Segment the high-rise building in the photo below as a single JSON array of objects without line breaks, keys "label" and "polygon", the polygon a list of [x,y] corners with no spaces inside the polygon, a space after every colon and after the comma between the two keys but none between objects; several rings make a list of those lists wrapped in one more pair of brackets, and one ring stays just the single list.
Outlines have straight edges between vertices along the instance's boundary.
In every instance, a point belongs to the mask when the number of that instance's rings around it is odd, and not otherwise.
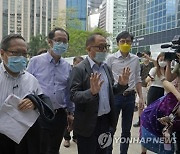
[{"label": "high-rise building", "polygon": [[101,5],[100,14],[99,24],[99,28],[101,28],[112,34],[113,32],[113,11],[112,13],[113,8],[113,4],[114,0],[104,0]]},{"label": "high-rise building", "polygon": [[[77,20],[78,18],[81,23],[81,26],[80,26],[82,30],[86,30],[87,24],[87,0],[67,0],[66,2],[66,6],[67,10],[71,9],[70,10],[72,9],[76,12],[72,15],[71,15],[70,19],[71,21],[71,18],[74,19],[76,18]],[[70,21],[66,21],[69,22],[70,22]],[[74,28],[76,28],[75,26]]]},{"label": "high-rise building", "polygon": [[88,0],[88,15],[94,14],[95,13],[96,15],[97,11],[95,10],[99,9],[99,7],[102,3],[103,0]]},{"label": "high-rise building", "polygon": [[156,55],[161,51],[160,46],[163,43],[171,42],[171,41],[175,35],[179,35],[180,33],[180,1],[178,0],[128,0],[128,31],[135,35],[135,39],[133,45],[133,52],[142,51],[146,49],[151,50],[152,54]]},{"label": "high-rise building", "polygon": [[116,38],[119,33],[126,30],[127,20],[127,0],[114,0],[113,18],[113,48],[116,48],[117,47]]},{"label": "high-rise building", "polygon": [[59,15],[59,13],[60,9],[64,9],[62,7],[66,8],[66,1],[64,0],[0,0],[0,40],[6,35],[12,33],[16,33],[20,34],[28,41],[29,41],[31,36],[35,36],[38,34],[42,34],[47,36],[47,35],[49,31],[53,26],[54,20],[56,20]]},{"label": "high-rise building", "polygon": [[127,0],[104,0],[102,3],[100,13],[99,27],[102,28],[108,32],[108,33],[112,34],[112,39],[111,37],[113,47],[111,48],[116,48],[117,44],[115,39],[118,34],[123,31],[126,30],[127,18]]}]

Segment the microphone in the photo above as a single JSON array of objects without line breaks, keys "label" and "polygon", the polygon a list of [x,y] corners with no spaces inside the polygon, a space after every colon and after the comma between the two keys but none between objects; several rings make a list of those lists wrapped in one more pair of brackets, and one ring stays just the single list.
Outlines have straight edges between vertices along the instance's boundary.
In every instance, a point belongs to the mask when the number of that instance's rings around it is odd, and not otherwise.
[{"label": "microphone", "polygon": [[13,86],[13,89],[18,88],[18,85],[14,85],[16,86]]},{"label": "microphone", "polygon": [[164,44],[160,46],[162,47],[160,48],[168,48],[173,46],[170,44]]}]

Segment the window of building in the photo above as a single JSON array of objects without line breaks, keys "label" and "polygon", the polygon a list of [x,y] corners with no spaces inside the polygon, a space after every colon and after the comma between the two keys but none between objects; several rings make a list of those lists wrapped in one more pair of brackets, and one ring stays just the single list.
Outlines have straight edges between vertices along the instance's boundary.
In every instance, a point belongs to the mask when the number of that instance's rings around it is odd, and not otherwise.
[{"label": "window of building", "polygon": [[169,23],[171,22],[167,23],[167,29],[170,29],[171,27],[171,23]]}]

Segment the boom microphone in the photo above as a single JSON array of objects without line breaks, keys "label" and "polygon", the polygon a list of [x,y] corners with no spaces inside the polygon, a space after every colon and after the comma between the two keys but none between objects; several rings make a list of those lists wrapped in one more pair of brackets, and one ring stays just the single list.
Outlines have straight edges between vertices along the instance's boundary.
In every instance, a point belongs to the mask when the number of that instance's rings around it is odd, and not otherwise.
[{"label": "boom microphone", "polygon": [[173,46],[170,44],[164,44],[160,46],[162,47],[160,48],[168,48]]}]

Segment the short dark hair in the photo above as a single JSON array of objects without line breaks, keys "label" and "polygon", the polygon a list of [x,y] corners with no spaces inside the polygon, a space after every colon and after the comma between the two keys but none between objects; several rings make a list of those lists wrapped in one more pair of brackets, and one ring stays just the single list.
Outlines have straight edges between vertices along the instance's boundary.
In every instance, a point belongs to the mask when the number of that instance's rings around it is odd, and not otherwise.
[{"label": "short dark hair", "polygon": [[95,42],[95,40],[96,36],[101,35],[99,36],[106,37],[104,36],[100,33],[94,33],[92,34],[87,38],[86,43],[86,47],[87,47],[91,44]]},{"label": "short dark hair", "polygon": [[16,39],[21,39],[25,41],[25,39],[19,34],[10,34],[6,36],[2,39],[1,44],[1,49],[5,50],[5,51],[9,48],[11,40]]},{"label": "short dark hair", "polygon": [[122,31],[124,32],[119,33],[117,37],[116,38],[117,43],[119,43],[119,40],[122,38],[126,39],[126,38],[130,37],[133,42],[134,36],[133,35],[126,31]]},{"label": "short dark hair", "polygon": [[66,33],[68,40],[69,42],[69,33],[65,30],[63,28],[55,27],[54,29],[49,32],[48,37],[49,39],[53,39],[55,35],[56,30],[57,31],[61,31]]},{"label": "short dark hair", "polygon": [[81,61],[85,59],[84,58],[80,56],[77,56],[73,58],[73,62],[75,62],[79,60]]},{"label": "short dark hair", "polygon": [[144,53],[150,56],[151,56],[151,52],[149,51],[145,51],[147,50],[143,51]]}]

